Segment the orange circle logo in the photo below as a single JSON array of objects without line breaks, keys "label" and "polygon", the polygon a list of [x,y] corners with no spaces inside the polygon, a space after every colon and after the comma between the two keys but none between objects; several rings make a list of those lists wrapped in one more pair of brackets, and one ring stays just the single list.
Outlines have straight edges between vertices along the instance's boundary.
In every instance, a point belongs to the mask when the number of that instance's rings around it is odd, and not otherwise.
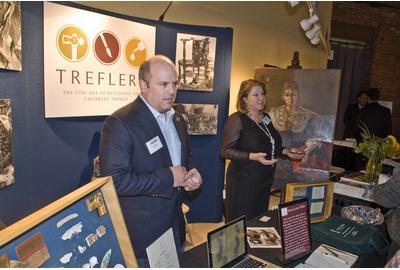
[{"label": "orange circle logo", "polygon": [[69,61],[74,62],[78,62],[85,58],[88,52],[89,46],[88,39],[85,33],[80,29],[78,27],[69,25],[64,27],[58,32],[57,37],[57,47],[60,53],[63,57]]},{"label": "orange circle logo", "polygon": [[145,43],[139,38],[134,37],[136,38],[132,38],[126,43],[125,50],[125,58],[127,62],[131,67],[135,68],[139,68],[142,63],[146,60],[147,54],[147,48]]},{"label": "orange circle logo", "polygon": [[110,65],[114,63],[118,60],[120,53],[120,45],[118,39],[112,32],[108,31],[102,31],[95,37],[93,47],[95,57],[102,63],[106,65]]}]

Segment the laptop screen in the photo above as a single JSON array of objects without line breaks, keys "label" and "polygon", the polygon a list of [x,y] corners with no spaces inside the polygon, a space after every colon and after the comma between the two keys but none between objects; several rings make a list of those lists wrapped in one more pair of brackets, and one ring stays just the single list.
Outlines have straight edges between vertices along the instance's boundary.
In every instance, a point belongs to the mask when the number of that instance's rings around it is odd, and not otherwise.
[{"label": "laptop screen", "polygon": [[210,268],[230,267],[232,266],[242,259],[247,255],[246,232],[246,223],[245,216],[244,216],[230,222],[215,230],[208,233],[207,237],[207,244],[209,264]]}]

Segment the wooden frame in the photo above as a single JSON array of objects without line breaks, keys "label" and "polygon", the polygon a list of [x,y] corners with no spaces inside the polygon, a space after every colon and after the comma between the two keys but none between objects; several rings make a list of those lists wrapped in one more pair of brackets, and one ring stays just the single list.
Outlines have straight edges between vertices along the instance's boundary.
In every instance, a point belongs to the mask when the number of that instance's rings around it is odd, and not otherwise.
[{"label": "wooden frame", "polygon": [[287,183],[285,193],[284,202],[288,202],[299,199],[306,198],[308,199],[309,203],[310,219],[311,223],[321,222],[329,218],[331,214],[332,205],[333,197],[334,183],[328,179],[323,181],[304,182],[296,183]]},{"label": "wooden frame", "polygon": [[101,178],[98,178],[65,196],[28,216],[4,229],[0,231],[0,251],[6,246],[12,244],[14,240],[16,240],[35,228],[44,224],[50,220],[56,215],[69,208],[72,205],[81,201],[86,196],[93,192],[97,191],[102,194],[104,203],[108,211],[111,221],[122,256],[125,261],[125,266],[129,268],[138,267],[136,259],[130,240],[120,207],[118,199],[113,182],[111,177],[105,177]]}]

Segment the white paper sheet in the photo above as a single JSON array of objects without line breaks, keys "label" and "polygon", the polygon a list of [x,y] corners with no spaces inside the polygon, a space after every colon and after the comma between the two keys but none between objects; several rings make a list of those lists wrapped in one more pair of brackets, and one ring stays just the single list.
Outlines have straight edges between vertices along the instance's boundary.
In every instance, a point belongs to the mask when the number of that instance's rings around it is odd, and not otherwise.
[{"label": "white paper sheet", "polygon": [[170,228],[162,235],[149,246],[146,249],[150,266],[152,268],[180,268],[175,244],[173,234],[172,228]]}]

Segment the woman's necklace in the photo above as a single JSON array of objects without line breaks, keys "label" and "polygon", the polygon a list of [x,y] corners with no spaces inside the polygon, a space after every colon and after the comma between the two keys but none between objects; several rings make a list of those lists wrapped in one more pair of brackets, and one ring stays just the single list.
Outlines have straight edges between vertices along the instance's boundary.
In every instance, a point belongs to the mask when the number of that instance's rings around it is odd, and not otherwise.
[{"label": "woman's necklace", "polygon": [[272,148],[271,155],[271,159],[274,159],[275,155],[275,141],[263,118],[262,115],[258,114],[259,118],[260,117],[262,124],[264,127],[264,128],[256,121],[255,116],[253,119],[253,116],[250,112],[249,115],[250,119],[252,119],[257,126],[262,130],[264,134],[266,134],[270,141]]}]

